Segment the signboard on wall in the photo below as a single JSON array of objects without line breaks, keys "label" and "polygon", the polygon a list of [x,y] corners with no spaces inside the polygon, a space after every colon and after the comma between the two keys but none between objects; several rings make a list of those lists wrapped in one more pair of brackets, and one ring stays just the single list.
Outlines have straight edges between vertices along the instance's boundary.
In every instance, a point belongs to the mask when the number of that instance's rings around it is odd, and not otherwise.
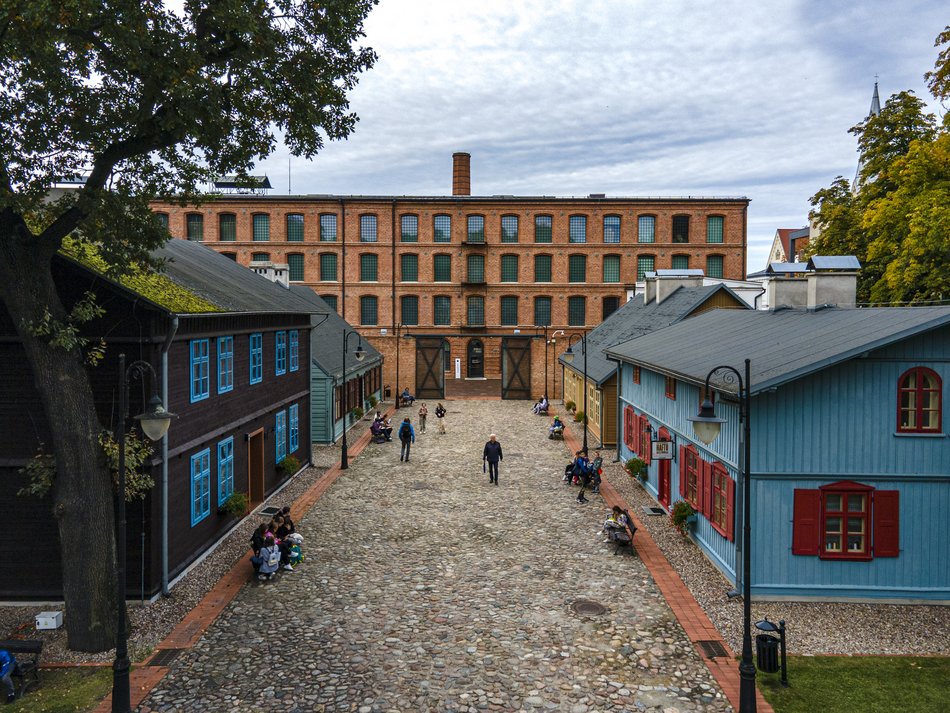
[{"label": "signboard on wall", "polygon": [[673,460],[673,442],[664,440],[662,441],[652,441],[652,459],[657,460]]},{"label": "signboard on wall", "polygon": [[461,358],[454,358],[454,368],[455,374],[454,379],[461,379]]}]

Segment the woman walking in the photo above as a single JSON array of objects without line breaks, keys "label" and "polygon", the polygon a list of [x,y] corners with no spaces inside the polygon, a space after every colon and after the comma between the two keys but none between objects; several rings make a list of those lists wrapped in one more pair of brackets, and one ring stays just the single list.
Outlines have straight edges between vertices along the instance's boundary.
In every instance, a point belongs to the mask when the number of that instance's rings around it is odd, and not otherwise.
[{"label": "woman walking", "polygon": [[438,432],[441,434],[445,434],[446,432],[444,424],[444,419],[446,412],[445,408],[443,407],[441,403],[438,403],[435,412],[437,418],[438,426]]},{"label": "woman walking", "polygon": [[428,414],[427,406],[425,402],[423,402],[420,407],[418,413],[420,424],[420,428],[421,432],[426,433],[426,418]]}]

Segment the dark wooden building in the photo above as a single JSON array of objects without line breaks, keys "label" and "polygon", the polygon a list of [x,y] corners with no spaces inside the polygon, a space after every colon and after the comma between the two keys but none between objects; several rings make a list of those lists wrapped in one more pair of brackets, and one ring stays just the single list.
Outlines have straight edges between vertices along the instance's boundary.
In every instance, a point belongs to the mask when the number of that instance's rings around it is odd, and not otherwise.
[{"label": "dark wooden building", "polygon": [[[90,337],[106,339],[105,358],[89,371],[101,424],[116,431],[119,387],[118,356],[124,351],[128,362],[143,360],[152,365],[160,383],[154,385],[133,380],[130,385],[130,415],[142,412],[153,390],[159,390],[168,409],[178,415],[164,441],[156,443],[147,467],[156,484],[142,501],[129,502],[128,587],[130,598],[153,597],[219,540],[237,521],[219,509],[231,492],[247,492],[253,508],[290,477],[278,464],[288,456],[295,456],[302,467],[310,462],[310,337],[312,305],[291,292],[199,244],[175,240],[157,252],[167,263],[163,274],[122,277],[121,283],[106,278],[89,257],[80,262],[64,254],[55,259],[54,272],[63,301],[68,307],[91,290],[106,313],[84,327]],[[0,384],[0,518],[6,534],[0,541],[0,599],[61,598],[58,531],[51,512],[52,499],[17,495],[27,481],[19,469],[51,439],[39,396],[9,316],[0,305],[0,360],[5,366]],[[108,528],[89,537],[113,537]],[[23,553],[37,566],[23,567]]]}]

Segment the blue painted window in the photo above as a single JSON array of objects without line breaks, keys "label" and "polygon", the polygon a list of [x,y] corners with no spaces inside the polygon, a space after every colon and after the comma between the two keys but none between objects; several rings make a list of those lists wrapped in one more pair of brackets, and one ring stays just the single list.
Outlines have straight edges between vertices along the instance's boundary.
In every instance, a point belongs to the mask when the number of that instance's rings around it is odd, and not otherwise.
[{"label": "blue painted window", "polygon": [[282,375],[286,373],[287,369],[287,334],[283,331],[278,331],[275,335],[275,375]]},{"label": "blue painted window", "polygon": [[210,388],[209,339],[204,339],[190,341],[191,380],[190,401],[194,402],[209,398]]},{"label": "blue painted window", "polygon": [[276,447],[275,454],[276,462],[279,463],[286,457],[287,449],[286,419],[287,415],[286,411],[281,411],[276,414],[275,429],[275,441]]},{"label": "blue painted window", "polygon": [[224,393],[232,390],[234,383],[234,359],[233,342],[234,340],[232,336],[219,337],[217,341],[218,357],[218,378],[217,389],[218,393]]},{"label": "blue painted window", "polygon": [[260,383],[262,380],[263,369],[262,368],[263,361],[262,356],[262,333],[254,333],[250,335],[250,384]]},{"label": "blue painted window", "polygon": [[299,444],[299,406],[296,404],[289,406],[289,452],[292,453],[296,452]]},{"label": "blue painted window", "polygon": [[293,330],[289,332],[289,369],[292,373],[298,371],[299,367],[299,334],[298,330]]},{"label": "blue painted window", "polygon": [[234,445],[233,437],[230,437],[225,440],[218,443],[217,447],[218,467],[218,506],[222,505],[234,491],[234,467],[233,463]]},{"label": "blue painted window", "polygon": [[195,525],[210,514],[210,449],[205,449],[191,458],[191,526]]}]

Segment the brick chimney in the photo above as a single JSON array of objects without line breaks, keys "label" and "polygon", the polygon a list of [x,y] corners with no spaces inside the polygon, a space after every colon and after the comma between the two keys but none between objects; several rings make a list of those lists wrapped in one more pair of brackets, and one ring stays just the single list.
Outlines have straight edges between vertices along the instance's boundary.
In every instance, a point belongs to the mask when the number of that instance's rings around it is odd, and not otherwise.
[{"label": "brick chimney", "polygon": [[453,154],[453,195],[467,196],[471,194],[470,161],[470,154],[465,152],[457,152]]}]

